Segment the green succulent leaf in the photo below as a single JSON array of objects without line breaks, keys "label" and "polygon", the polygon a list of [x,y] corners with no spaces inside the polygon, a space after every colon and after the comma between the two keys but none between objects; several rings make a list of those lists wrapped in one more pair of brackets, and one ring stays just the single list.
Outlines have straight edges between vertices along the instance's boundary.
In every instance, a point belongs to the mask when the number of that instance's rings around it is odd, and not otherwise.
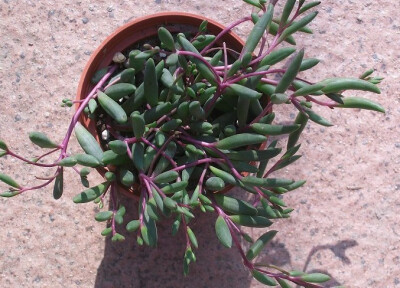
[{"label": "green succulent leaf", "polygon": [[144,74],[144,81],[143,79],[144,87],[144,96],[147,101],[150,105],[152,107],[156,106],[158,102],[158,84],[155,65],[154,60],[151,58],[147,60],[145,69]]},{"label": "green succulent leaf", "polygon": [[248,227],[254,227],[261,228],[268,227],[273,224],[272,223],[268,218],[260,216],[240,215],[231,215],[230,218],[236,224]]},{"label": "green succulent leaf", "polygon": [[224,180],[218,177],[211,177],[206,180],[205,185],[206,188],[211,191],[218,191],[222,190],[225,186],[225,184]]},{"label": "green succulent leaf", "polygon": [[275,286],[277,285],[276,281],[272,278],[256,270],[252,270],[252,276],[261,283],[264,284],[268,286]]},{"label": "green succulent leaf", "polygon": [[55,200],[60,199],[63,193],[63,171],[62,167],[59,171],[59,174],[56,176],[53,191],[53,196]]},{"label": "green succulent leaf", "polygon": [[258,99],[263,95],[255,90],[254,90],[239,84],[231,84],[230,86],[225,89],[232,91],[235,94],[246,99],[251,99],[249,100]]},{"label": "green succulent leaf", "polygon": [[280,62],[292,54],[296,51],[296,49],[291,47],[286,47],[284,48],[283,48],[276,50],[273,51],[263,58],[260,63],[259,66],[260,67],[268,65],[273,65]]},{"label": "green succulent leaf", "polygon": [[295,131],[291,133],[290,133],[287,144],[287,149],[289,149],[295,146],[299,139],[301,134],[305,127],[308,121],[308,117],[304,114],[305,113],[299,112],[295,120],[294,124],[299,124],[300,126],[300,128]]},{"label": "green succulent leaf", "polygon": [[252,176],[245,176],[247,177],[243,177],[241,181],[245,184],[250,185],[265,187],[280,187],[292,184],[294,181],[289,179],[277,178],[260,178]]},{"label": "green succulent leaf", "polygon": [[145,217],[144,226],[141,227],[141,232],[143,240],[145,244],[151,247],[156,247],[158,238],[157,229],[155,221],[148,216],[147,212],[145,212]]},{"label": "green succulent leaf", "polygon": [[321,89],[325,87],[325,85],[321,83],[317,83],[317,84],[305,86],[297,90],[296,91],[293,95],[296,96],[304,96],[309,95],[315,93],[319,91],[321,91]]},{"label": "green succulent leaf", "polygon": [[382,106],[375,102],[368,99],[355,97],[347,97],[342,99],[344,104],[340,104],[335,107],[344,108],[360,108],[360,109],[376,111],[378,112],[385,113],[385,109]]},{"label": "green succulent leaf", "polygon": [[321,2],[322,1],[315,1],[308,3],[302,6],[300,10],[299,9],[299,14],[301,14],[305,12],[314,7],[318,6]]},{"label": "green succulent leaf", "polygon": [[303,49],[299,51],[299,52],[294,58],[284,74],[278,84],[275,90],[275,93],[284,93],[289,87],[299,71],[303,57],[304,57],[304,49]]},{"label": "green succulent leaf", "polygon": [[309,58],[307,59],[303,59],[303,60],[300,67],[299,71],[304,71],[310,69],[315,66],[320,62],[320,60],[315,58]]},{"label": "green succulent leaf", "polygon": [[242,133],[240,134],[234,135],[223,139],[217,142],[215,146],[215,147],[219,149],[226,150],[234,149],[240,147],[258,144],[260,144],[266,141],[267,139],[266,137],[261,135],[248,133]]},{"label": "green succulent leaf", "polygon": [[283,10],[282,15],[280,19],[280,27],[284,27],[287,24],[288,20],[289,17],[293,9],[296,2],[296,0],[287,0]]},{"label": "green succulent leaf", "polygon": [[58,145],[53,142],[49,139],[47,135],[41,132],[32,132],[30,133],[29,134],[29,139],[36,145],[42,148],[58,148]]},{"label": "green succulent leaf", "polygon": [[119,140],[113,140],[108,143],[110,149],[115,153],[119,155],[123,155],[127,154],[127,147],[128,149],[126,142]]},{"label": "green succulent leaf", "polygon": [[289,27],[285,29],[281,35],[278,40],[280,42],[284,41],[285,39],[294,33],[305,27],[308,24],[317,16],[318,12],[316,11],[307,15],[298,21],[293,23]]},{"label": "green succulent leaf", "polygon": [[88,154],[93,156],[99,161],[101,161],[103,156],[103,151],[100,146],[99,144],[94,137],[83,125],[78,122],[75,127],[75,134],[78,141],[83,150]]},{"label": "green succulent leaf", "polygon": [[158,30],[158,36],[161,42],[168,50],[173,51],[175,50],[175,46],[174,39],[172,35],[166,28],[162,27],[161,26]]},{"label": "green succulent leaf", "polygon": [[113,212],[111,211],[104,211],[97,213],[95,216],[95,220],[101,222],[106,221],[112,218],[113,214]]},{"label": "green succulent leaf", "polygon": [[260,236],[257,240],[250,248],[247,252],[246,257],[248,260],[252,260],[258,255],[268,242],[272,240],[275,236],[278,231],[272,230],[270,231],[269,231]]},{"label": "green succulent leaf", "polygon": [[175,171],[167,171],[158,175],[154,178],[154,182],[160,184],[165,183],[169,183],[176,180],[179,176],[179,173]]},{"label": "green succulent leaf", "polygon": [[[207,65],[207,64],[197,58],[191,57],[191,59],[196,65],[196,67],[203,77],[209,81],[212,85],[216,85],[216,77],[214,74]],[[184,50],[200,55],[200,54],[197,49],[193,46],[193,44],[184,37],[180,35],[178,37],[179,44],[183,47]]]},{"label": "green succulent leaf", "polygon": [[104,152],[103,156],[102,161],[104,165],[110,165],[121,166],[126,165],[130,162],[128,157],[125,155],[120,155],[116,153],[111,150],[108,150]]},{"label": "green succulent leaf", "polygon": [[261,9],[263,8],[259,1],[255,0],[242,0],[245,2],[257,8]]},{"label": "green succulent leaf", "polygon": [[126,123],[128,118],[126,113],[119,103],[118,103],[104,93],[100,91],[98,91],[97,96],[98,101],[100,105],[106,112],[110,117],[114,119],[117,123],[122,124]]},{"label": "green succulent leaf", "polygon": [[1,181],[10,186],[15,188],[20,189],[21,187],[14,179],[9,176],[5,174],[0,173],[0,181]]},{"label": "green succulent leaf", "polygon": [[111,239],[112,242],[121,242],[125,240],[125,237],[122,235],[118,233],[115,233],[113,237]]},{"label": "green succulent leaf", "polygon": [[275,125],[265,124],[255,123],[250,126],[254,132],[264,135],[279,135],[291,133],[295,131],[300,128],[300,124],[286,125]]},{"label": "green succulent leaf", "polygon": [[370,82],[362,79],[356,78],[329,78],[319,83],[324,84],[325,84],[325,87],[321,90],[325,93],[337,93],[346,90],[356,90],[367,91],[375,93],[380,94],[380,91],[378,87]]},{"label": "green succulent leaf", "polygon": [[[133,68],[127,68],[121,72],[120,78],[120,82],[123,83],[135,84],[135,69]],[[136,90],[136,85],[134,89]],[[132,91],[132,86],[131,89],[130,87],[131,91]],[[127,95],[129,95],[128,93]]]},{"label": "green succulent leaf", "polygon": [[[273,22],[271,22],[270,25],[269,34],[276,36],[277,34],[279,29],[279,25],[277,23]],[[281,40],[279,41],[284,41],[292,45],[296,45],[296,42],[293,36],[291,35],[288,36]]]},{"label": "green succulent leaf", "polygon": [[144,170],[144,147],[143,143],[134,143],[132,146],[132,151],[133,163],[137,170],[142,171]]},{"label": "green succulent leaf", "polygon": [[188,183],[187,181],[181,181],[179,182],[178,182],[166,185],[161,188],[162,191],[166,194],[172,194],[181,191],[187,187]]},{"label": "green succulent leaf", "polygon": [[189,226],[188,228],[187,226],[187,233],[189,237],[191,244],[192,242],[193,247],[198,248],[198,243],[197,239],[195,235]]},{"label": "green succulent leaf", "polygon": [[311,283],[321,283],[326,282],[330,280],[330,277],[327,275],[320,273],[310,273],[312,274],[308,274],[301,276],[301,280]]},{"label": "green succulent leaf", "polygon": [[276,279],[279,284],[281,287],[282,288],[291,288],[291,287],[285,280],[281,279]]},{"label": "green succulent leaf", "polygon": [[132,84],[128,83],[116,83],[107,88],[104,92],[106,95],[115,101],[117,101],[123,97],[132,95],[135,91],[137,87]]},{"label": "green succulent leaf", "polygon": [[222,216],[218,216],[218,217],[215,224],[215,229],[217,237],[223,246],[228,247],[226,248],[231,248],[232,244],[232,236],[229,228],[225,220]]},{"label": "green succulent leaf", "polygon": [[0,149],[2,149],[6,151],[8,150],[8,148],[5,142],[1,140],[0,141]]},{"label": "green succulent leaf", "polygon": [[138,220],[133,220],[129,222],[126,226],[126,230],[129,232],[133,232],[137,230],[140,226],[140,221]]},{"label": "green succulent leaf", "polygon": [[102,236],[107,236],[111,235],[112,231],[112,227],[107,227],[109,228],[105,228],[101,233]]},{"label": "green succulent leaf", "polygon": [[155,107],[152,108],[145,111],[143,115],[146,124],[148,124],[158,120],[161,117],[169,113],[174,108],[171,103],[167,102],[165,103],[161,103]]},{"label": "green succulent leaf", "polygon": [[261,16],[254,26],[249,35],[246,42],[244,47],[241,53],[241,55],[245,55],[247,53],[253,53],[258,44],[265,32],[267,28],[270,24],[271,23],[274,11],[274,7],[272,4],[268,5],[267,11]]},{"label": "green succulent leaf", "polygon": [[13,197],[21,193],[20,192],[20,191],[11,190],[7,190],[7,191],[1,193],[0,196],[1,197],[8,198]]},{"label": "green succulent leaf", "polygon": [[317,114],[317,113],[310,109],[306,108],[304,108],[304,112],[308,115],[309,119],[316,123],[321,125],[324,126],[328,127],[333,126],[328,120]]},{"label": "green succulent leaf", "polygon": [[61,160],[58,164],[59,166],[68,167],[72,167],[76,165],[77,163],[77,161],[75,157],[74,156],[71,156],[67,157]]},{"label": "green succulent leaf", "polygon": [[215,194],[214,197],[218,205],[225,211],[233,214],[246,215],[257,215],[257,210],[254,206],[247,202],[233,197],[227,196],[220,194]]},{"label": "green succulent leaf", "polygon": [[78,164],[89,167],[93,168],[97,167],[101,165],[101,162],[95,157],[91,155],[87,154],[78,154],[74,156]]},{"label": "green succulent leaf", "polygon": [[103,182],[103,183],[85,190],[79,194],[74,197],[73,200],[74,203],[85,203],[90,202],[94,200],[106,192],[109,186],[109,182]]}]

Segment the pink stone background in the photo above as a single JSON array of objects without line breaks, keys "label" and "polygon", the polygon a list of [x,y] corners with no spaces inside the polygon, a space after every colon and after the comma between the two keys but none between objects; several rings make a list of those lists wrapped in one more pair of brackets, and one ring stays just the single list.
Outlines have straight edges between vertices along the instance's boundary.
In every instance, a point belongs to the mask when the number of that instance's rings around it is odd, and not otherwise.
[{"label": "pink stone background", "polygon": [[[392,0],[370,1],[343,1],[325,0],[320,6],[320,14],[312,26],[315,32],[312,36],[297,37],[298,47],[306,47],[306,57],[316,57],[322,60],[314,74],[304,74],[307,79],[314,80],[341,75],[357,77],[360,73],[372,67],[386,80],[381,84],[382,94],[378,96],[367,93],[354,93],[378,100],[386,109],[386,115],[367,111],[349,110],[319,111],[336,125],[328,129],[314,124],[308,125],[303,138],[302,157],[295,165],[283,171],[283,176],[309,180],[305,187],[286,196],[285,201],[295,209],[290,220],[278,221],[272,228],[281,231],[261,258],[290,269],[313,271],[328,271],[333,279],[328,286],[365,287],[400,287],[400,105],[400,49],[400,2]],[[12,199],[0,199],[1,232],[0,237],[0,287],[239,287],[261,287],[243,267],[236,250],[223,248],[214,236],[213,217],[202,219],[193,227],[199,239],[198,262],[192,265],[189,278],[182,277],[183,241],[181,237],[171,237],[169,224],[159,228],[161,240],[157,249],[139,249],[132,238],[122,244],[113,244],[99,235],[104,225],[93,220],[97,209],[93,204],[73,205],[71,198],[82,189],[74,174],[68,171],[64,198],[54,201],[50,187]],[[110,32],[131,19],[156,12],[173,10],[197,13],[226,24],[246,14],[246,5],[237,0],[205,1],[177,0],[59,1],[1,0],[0,6],[0,138],[24,155],[39,153],[26,139],[29,131],[40,130],[60,141],[73,112],[58,106],[63,98],[74,98],[81,72],[91,53]],[[0,171],[12,175],[23,184],[33,179],[34,173],[45,174],[8,158],[0,160]],[[249,30],[246,25],[237,31],[241,37]],[[79,151],[78,145],[73,141],[71,151]],[[248,233],[257,236],[260,232],[247,228]],[[93,184],[101,179],[92,175]]]}]

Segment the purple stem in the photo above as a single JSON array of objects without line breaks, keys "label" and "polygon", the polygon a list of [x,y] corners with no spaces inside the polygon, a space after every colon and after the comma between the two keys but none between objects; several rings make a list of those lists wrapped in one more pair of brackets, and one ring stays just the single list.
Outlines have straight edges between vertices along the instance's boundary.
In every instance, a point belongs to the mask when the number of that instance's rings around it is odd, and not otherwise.
[{"label": "purple stem", "polygon": [[222,162],[222,160],[217,158],[202,158],[204,159],[197,160],[193,162],[189,163],[176,167],[170,170],[173,171],[180,171],[191,167],[200,165],[205,163]]},{"label": "purple stem", "polygon": [[251,17],[247,16],[249,17],[246,17],[236,21],[223,29],[210,44],[205,47],[200,53],[201,55],[206,54],[209,52],[208,50],[215,45],[215,44],[221,37],[227,33],[228,33],[235,27],[247,21],[251,20]]},{"label": "purple stem", "polygon": [[[47,164],[43,164],[34,162],[24,158],[23,157],[16,154],[10,150],[7,150],[9,156],[16,158],[29,164],[35,165],[36,166],[49,168],[51,167],[55,167],[59,165],[57,163]],[[56,151],[60,149],[59,147]]]},{"label": "purple stem", "polygon": [[62,149],[62,157],[66,153],[67,147],[74,128],[76,124],[79,120],[80,114],[81,114],[88,103],[94,96],[97,92],[97,90],[101,88],[108,79],[115,71],[118,67],[118,65],[113,65],[108,71],[92,90],[89,94],[84,100],[75,113],[71,121],[68,129],[64,139],[61,145]]}]

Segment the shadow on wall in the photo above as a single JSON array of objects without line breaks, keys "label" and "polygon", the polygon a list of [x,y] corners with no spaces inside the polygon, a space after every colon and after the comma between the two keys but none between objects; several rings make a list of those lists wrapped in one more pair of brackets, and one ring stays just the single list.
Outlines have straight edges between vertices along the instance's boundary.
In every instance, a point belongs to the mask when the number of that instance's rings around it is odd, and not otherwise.
[{"label": "shadow on wall", "polygon": [[[199,243],[199,249],[195,250],[197,262],[190,265],[190,272],[188,277],[183,277],[183,256],[185,248],[185,236],[178,232],[177,236],[172,236],[171,231],[172,220],[158,225],[158,233],[159,239],[157,248],[152,248],[145,246],[139,247],[136,242],[135,235],[126,235],[125,242],[113,243],[108,236],[105,247],[104,257],[97,273],[95,288],[112,288],[116,287],[149,288],[157,287],[170,288],[200,288],[204,287],[233,288],[240,288],[251,287],[251,278],[248,271],[242,264],[242,259],[234,247],[227,249],[222,246],[215,235],[214,226],[216,216],[208,213],[196,218],[191,226],[195,233]],[[282,243],[272,241],[256,261],[263,263],[272,263],[278,266],[291,267],[291,258],[289,252]],[[315,254],[322,250],[331,250],[344,264],[350,264],[350,259],[345,255],[346,249],[356,246],[357,242],[353,240],[345,240],[332,245],[320,245],[313,248],[310,252],[302,270],[312,274],[318,272],[328,274],[327,271],[320,270],[316,271],[307,271],[307,267]],[[137,211],[137,207],[130,201],[125,201],[124,205],[127,210],[126,219],[138,219],[133,211]],[[341,285],[333,278],[329,283],[325,283],[324,287],[331,287]]]}]

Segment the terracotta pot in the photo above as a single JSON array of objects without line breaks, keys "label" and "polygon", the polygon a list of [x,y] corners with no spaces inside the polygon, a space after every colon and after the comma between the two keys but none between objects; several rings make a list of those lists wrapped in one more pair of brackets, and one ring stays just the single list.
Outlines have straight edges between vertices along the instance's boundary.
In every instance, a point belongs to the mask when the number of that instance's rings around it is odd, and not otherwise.
[{"label": "terracotta pot", "polygon": [[[167,28],[171,33],[186,32],[196,33],[200,24],[206,19],[208,22],[208,31],[212,34],[216,35],[225,28],[223,25],[205,17],[193,14],[180,12],[164,12],[136,19],[124,25],[116,30],[106,38],[103,42],[92,54],[81,76],[76,97],[76,100],[83,100],[95,86],[91,82],[91,78],[97,70],[109,66],[115,53],[125,50],[137,42],[157,36],[158,28],[162,26]],[[221,47],[223,42],[226,42],[228,47],[240,52],[245,43],[235,34],[231,32],[224,35],[217,43]],[[83,113],[79,120],[96,138],[100,143],[100,138],[96,130],[95,122],[87,117]],[[124,189],[120,189],[128,195],[133,196],[133,191],[128,192]],[[103,169],[98,172],[104,175],[105,170]],[[77,110],[81,104],[76,104]]]},{"label": "terracotta pot", "polygon": [[[164,12],[136,19],[124,25],[116,30],[105,39],[101,45],[93,52],[81,76],[77,93],[76,100],[84,99],[90,92],[94,86],[91,82],[92,77],[96,71],[111,64],[113,56],[117,52],[123,51],[135,43],[142,40],[156,36],[159,27],[163,26],[172,32],[186,32],[191,31],[195,32],[203,20],[208,20],[208,29],[210,33],[215,35],[224,29],[224,26],[210,19],[194,14],[179,12]],[[244,43],[235,33],[227,33],[218,42],[221,46],[223,41],[229,44],[227,46],[240,52]],[[94,136],[98,138],[93,121],[82,115],[80,121]],[[76,109],[80,106],[78,103]]]}]

